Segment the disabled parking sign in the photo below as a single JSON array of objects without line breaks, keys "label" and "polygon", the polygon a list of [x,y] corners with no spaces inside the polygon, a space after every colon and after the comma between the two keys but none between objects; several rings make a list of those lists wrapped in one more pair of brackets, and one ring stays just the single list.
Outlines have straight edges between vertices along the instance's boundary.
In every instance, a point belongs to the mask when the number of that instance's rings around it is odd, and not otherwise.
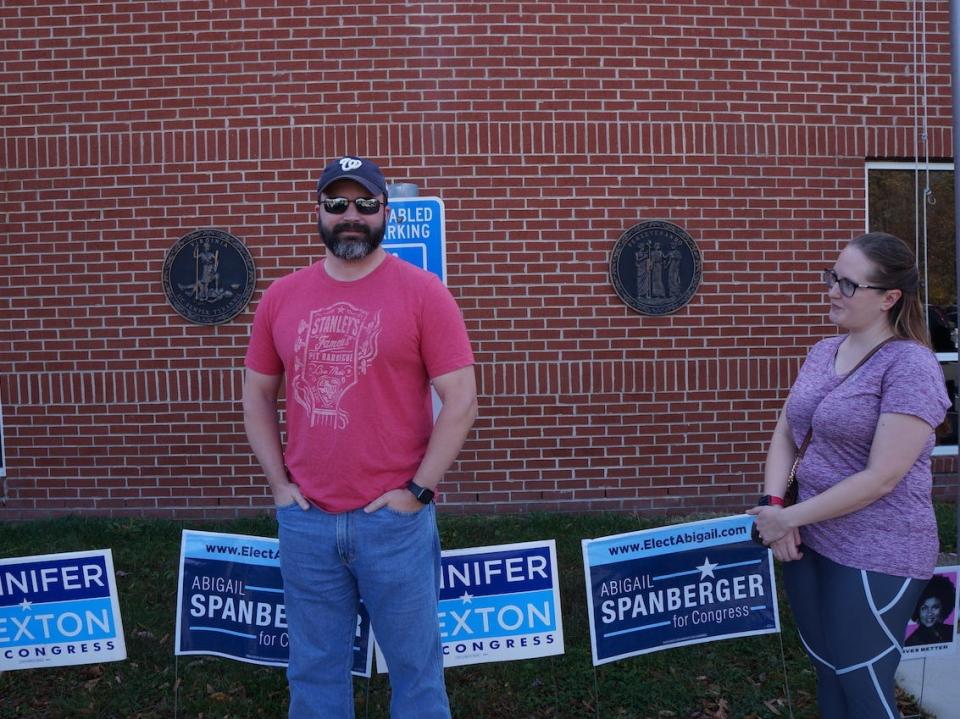
[{"label": "disabled parking sign", "polygon": [[416,266],[433,273],[446,285],[446,264],[444,222],[444,205],[442,200],[436,197],[389,199],[390,214],[385,232],[383,246],[386,251]]}]

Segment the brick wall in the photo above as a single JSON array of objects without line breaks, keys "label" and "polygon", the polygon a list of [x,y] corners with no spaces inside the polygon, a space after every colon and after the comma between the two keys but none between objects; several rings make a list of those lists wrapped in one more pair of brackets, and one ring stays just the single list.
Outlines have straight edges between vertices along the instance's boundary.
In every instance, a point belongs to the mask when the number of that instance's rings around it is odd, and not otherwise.
[{"label": "brick wall", "polygon": [[[478,360],[481,417],[445,484],[444,504],[455,511],[614,510],[657,512],[739,509],[759,491],[766,440],[807,346],[829,331],[818,271],[865,225],[864,160],[951,156],[948,3],[927,3],[923,35],[911,2],[791,2],[767,0],[625,3],[212,2],[193,0],[109,3],[19,0],[0,7],[4,94],[2,140],[5,229],[0,256],[0,390],[7,438],[7,500],[0,517],[18,519],[70,512],[228,517],[269,506],[268,492],[244,438],[239,404],[243,356],[254,306],[267,284],[318,257],[313,188],[325,160],[354,152],[378,159],[392,182],[409,181],[445,201],[449,284],[466,316]],[[225,326],[191,326],[168,306],[160,283],[164,255],[179,237],[199,227],[219,227],[243,239],[256,260],[259,290],[247,311]],[[704,254],[703,283],[690,304],[669,317],[638,316],[617,300],[607,277],[609,252],[626,228],[652,218],[680,224]],[[918,59],[925,61],[929,129],[926,146],[918,144]]]}]

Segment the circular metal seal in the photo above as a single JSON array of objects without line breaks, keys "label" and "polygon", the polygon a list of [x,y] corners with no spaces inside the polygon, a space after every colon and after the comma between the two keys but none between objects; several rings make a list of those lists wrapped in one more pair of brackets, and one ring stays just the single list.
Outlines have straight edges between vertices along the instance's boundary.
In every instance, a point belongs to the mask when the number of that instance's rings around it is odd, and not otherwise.
[{"label": "circular metal seal", "polygon": [[181,237],[166,254],[162,274],[164,291],[170,304],[176,312],[186,319],[197,324],[213,325],[228,322],[243,311],[249,302],[255,289],[256,274],[252,256],[241,240],[224,231],[215,229],[199,229]]},{"label": "circular metal seal", "polygon": [[689,302],[698,288],[702,275],[702,261],[699,249],[691,237],[679,226],[663,221],[647,221],[632,226],[617,241],[610,258],[610,280],[619,298],[634,311],[650,315],[662,315],[675,312]]}]

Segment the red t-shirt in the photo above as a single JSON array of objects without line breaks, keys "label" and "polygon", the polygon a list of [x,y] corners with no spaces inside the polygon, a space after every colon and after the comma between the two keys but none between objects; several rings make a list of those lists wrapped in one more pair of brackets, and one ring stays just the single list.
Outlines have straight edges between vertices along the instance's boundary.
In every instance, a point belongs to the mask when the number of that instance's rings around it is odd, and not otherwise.
[{"label": "red t-shirt", "polygon": [[304,495],[328,512],[357,510],[390,489],[402,488],[420,467],[433,427],[430,379],[473,364],[474,360],[461,313],[448,289],[435,276],[389,254],[375,270],[357,281],[345,282],[330,278],[320,261],[273,283],[264,294],[255,315],[245,366],[265,375],[285,374],[287,441],[284,460],[292,478]]}]

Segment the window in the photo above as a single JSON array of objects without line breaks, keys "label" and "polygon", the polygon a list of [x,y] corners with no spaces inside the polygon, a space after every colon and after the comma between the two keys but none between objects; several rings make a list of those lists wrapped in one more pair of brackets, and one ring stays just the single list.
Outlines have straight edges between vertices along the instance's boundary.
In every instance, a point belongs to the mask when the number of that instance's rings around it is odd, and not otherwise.
[{"label": "window", "polygon": [[[924,297],[932,342],[945,374],[948,394],[955,407],[957,387],[957,305],[954,200],[954,175],[952,163],[868,162],[866,169],[868,207],[867,212],[868,231],[882,231],[896,235],[915,247],[924,287]],[[957,412],[950,411],[944,424],[937,429],[937,446],[933,454],[958,454]]]}]

